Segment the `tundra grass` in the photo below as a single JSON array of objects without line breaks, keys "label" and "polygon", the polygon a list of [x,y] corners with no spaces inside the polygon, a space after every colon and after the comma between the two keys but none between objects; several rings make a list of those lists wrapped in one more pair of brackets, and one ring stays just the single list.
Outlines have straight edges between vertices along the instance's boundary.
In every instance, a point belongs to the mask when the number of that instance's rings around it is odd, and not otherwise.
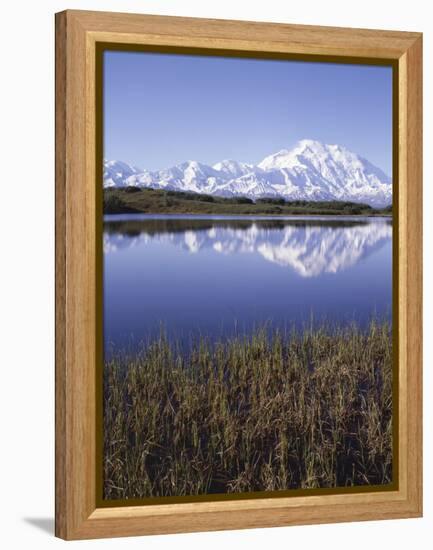
[{"label": "tundra grass", "polygon": [[138,213],[153,214],[190,214],[213,215],[335,215],[392,216],[392,207],[377,209],[366,204],[362,204],[345,201],[285,201],[281,199],[259,199],[255,202],[245,197],[235,197],[227,198],[195,193],[159,190],[147,188],[128,187],[124,188],[108,188],[103,190],[104,214]]},{"label": "tundra grass", "polygon": [[260,330],[249,337],[240,337],[214,344],[202,340],[186,354],[162,336],[145,346],[135,355],[118,354],[104,365],[104,499],[116,499],[298,489],[386,484],[392,481],[392,353],[390,324],[373,321],[366,331],[354,325],[338,329],[321,328],[287,335]]}]

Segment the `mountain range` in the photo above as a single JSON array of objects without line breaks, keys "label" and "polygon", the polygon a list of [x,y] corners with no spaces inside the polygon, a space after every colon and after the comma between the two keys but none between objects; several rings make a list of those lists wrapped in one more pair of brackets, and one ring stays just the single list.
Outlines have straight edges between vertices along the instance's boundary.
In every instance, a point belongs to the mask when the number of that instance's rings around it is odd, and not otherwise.
[{"label": "mountain range", "polygon": [[195,161],[188,161],[167,169],[156,171],[144,170],[120,161],[104,160],[103,186],[108,187],[134,186],[215,195],[226,197],[241,196],[253,199],[264,198],[283,198],[287,200],[329,201],[335,200],[365,203],[375,207],[383,207],[392,204],[392,180],[383,171],[364,158],[340,145],[329,145],[313,140],[305,139],[300,141],[291,149],[284,149],[268,156],[256,165],[239,162],[235,160],[224,160],[211,166]]}]

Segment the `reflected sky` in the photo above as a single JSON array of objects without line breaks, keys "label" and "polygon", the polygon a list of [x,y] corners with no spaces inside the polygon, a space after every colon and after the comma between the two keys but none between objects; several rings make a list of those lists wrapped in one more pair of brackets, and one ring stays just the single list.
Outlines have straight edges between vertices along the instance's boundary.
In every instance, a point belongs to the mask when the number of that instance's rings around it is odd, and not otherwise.
[{"label": "reflected sky", "polygon": [[283,329],[300,328],[312,318],[319,322],[325,320],[338,324],[356,321],[363,325],[374,315],[390,317],[392,298],[392,225],[389,218],[301,218],[289,219],[216,217],[212,218],[148,216],[106,216],[104,224],[104,337],[106,351],[112,345],[133,347],[142,340],[156,335],[162,323],[169,336],[176,339],[195,338],[199,333],[214,340],[230,334],[248,332],[266,322]]}]

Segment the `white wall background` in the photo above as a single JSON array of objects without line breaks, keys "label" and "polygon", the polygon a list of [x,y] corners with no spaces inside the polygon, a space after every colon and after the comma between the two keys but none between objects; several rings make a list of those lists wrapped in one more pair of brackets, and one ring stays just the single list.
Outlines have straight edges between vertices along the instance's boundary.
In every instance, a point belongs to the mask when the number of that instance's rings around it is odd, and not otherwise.
[{"label": "white wall background", "polygon": [[63,542],[53,537],[54,482],[54,168],[54,12],[68,8],[310,24],[424,31],[425,111],[425,337],[425,515],[423,519],[197,534],[68,543],[83,548],[134,548],[161,549],[174,544],[178,549],[262,547],[357,549],[389,547],[395,550],[411,547],[431,548],[428,536],[433,530],[433,488],[431,466],[433,462],[432,422],[433,412],[431,362],[433,356],[431,332],[433,321],[433,302],[429,282],[433,277],[430,249],[433,230],[433,216],[428,216],[427,206],[433,202],[431,165],[433,84],[432,77],[433,20],[430,16],[431,1],[427,0],[394,1],[307,0],[303,1],[269,0],[262,2],[179,0],[152,1],[114,0],[81,0],[30,2],[17,0],[2,4],[0,42],[0,152],[0,247],[2,260],[0,266],[0,351],[2,374],[0,405],[0,544],[4,549],[25,548],[46,549],[63,546]]}]

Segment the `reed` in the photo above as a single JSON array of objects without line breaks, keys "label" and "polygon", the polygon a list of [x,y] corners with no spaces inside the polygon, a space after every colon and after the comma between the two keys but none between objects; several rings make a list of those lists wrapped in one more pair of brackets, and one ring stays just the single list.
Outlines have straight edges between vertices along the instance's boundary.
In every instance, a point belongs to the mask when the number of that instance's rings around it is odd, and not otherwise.
[{"label": "reed", "polygon": [[214,344],[202,340],[186,354],[162,336],[145,346],[135,355],[118,354],[104,365],[104,499],[118,499],[312,488],[386,484],[392,480],[392,345],[390,324],[373,321],[366,331],[354,325],[335,329],[323,327],[298,333],[283,334],[262,329],[247,337],[240,337]]}]

